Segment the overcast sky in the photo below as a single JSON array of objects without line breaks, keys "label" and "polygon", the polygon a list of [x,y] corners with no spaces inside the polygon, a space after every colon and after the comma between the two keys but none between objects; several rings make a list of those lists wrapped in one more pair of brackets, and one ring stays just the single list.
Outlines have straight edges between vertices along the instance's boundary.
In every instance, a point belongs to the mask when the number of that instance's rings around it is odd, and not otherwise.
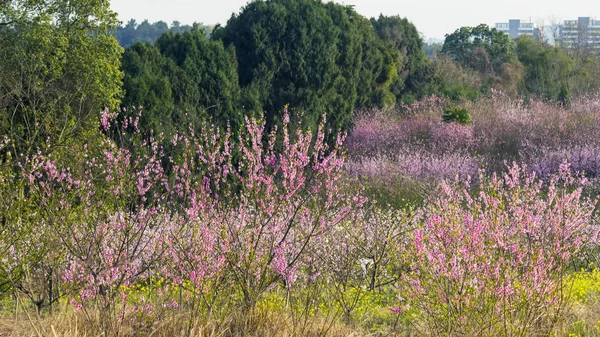
[{"label": "overcast sky", "polygon": [[[589,16],[600,19],[600,0],[504,0],[500,1],[482,0],[341,0],[336,2],[353,5],[360,14],[369,17],[378,16],[381,12],[385,15],[399,15],[407,18],[415,24],[418,30],[428,38],[442,38],[447,34],[462,26],[472,26],[482,23],[492,25],[497,22],[506,22],[511,18],[520,19],[537,23],[544,19],[546,23],[553,19],[575,19],[580,16]],[[132,18],[140,22],[145,19],[152,22],[160,20],[170,23],[175,20],[188,24],[199,22],[206,24],[225,23],[233,12],[237,13],[248,0],[110,0],[113,10],[119,13],[119,18],[125,22]]]}]

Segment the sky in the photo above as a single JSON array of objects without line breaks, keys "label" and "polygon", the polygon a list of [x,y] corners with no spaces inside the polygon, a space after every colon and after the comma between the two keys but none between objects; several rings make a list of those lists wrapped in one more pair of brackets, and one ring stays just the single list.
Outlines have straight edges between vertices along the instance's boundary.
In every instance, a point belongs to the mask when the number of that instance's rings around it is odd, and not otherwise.
[{"label": "sky", "polygon": [[[553,20],[575,19],[580,16],[590,16],[600,20],[600,1],[596,0],[505,0],[499,1],[479,0],[336,0],[336,2],[355,6],[356,11],[366,17],[380,16],[378,14],[397,15],[408,18],[426,38],[443,39],[445,35],[450,33],[462,26],[475,26],[483,22],[491,26],[498,22],[508,22],[508,19],[519,19],[532,22],[549,24]],[[132,18],[140,22],[147,18],[151,23],[160,20],[170,23],[176,20],[184,24],[196,22],[207,24],[225,24],[232,13],[238,13],[248,0],[110,0],[112,9],[118,13],[121,21],[126,22]]]}]

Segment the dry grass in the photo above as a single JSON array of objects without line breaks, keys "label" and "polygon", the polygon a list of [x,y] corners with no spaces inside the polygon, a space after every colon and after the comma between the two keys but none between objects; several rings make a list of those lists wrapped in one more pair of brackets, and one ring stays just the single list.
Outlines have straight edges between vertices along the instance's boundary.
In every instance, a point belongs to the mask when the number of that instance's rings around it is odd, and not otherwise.
[{"label": "dry grass", "polygon": [[285,337],[306,336],[354,337],[363,336],[394,336],[395,334],[382,331],[372,332],[366,331],[358,327],[345,325],[338,321],[326,320],[322,318],[309,318],[295,323],[291,316],[279,313],[262,312],[244,317],[240,315],[224,321],[196,322],[190,325],[186,315],[172,315],[153,322],[149,328],[141,329],[125,324],[119,329],[115,329],[107,333],[102,332],[99,324],[92,324],[86,323],[85,317],[80,313],[65,308],[59,312],[41,317],[37,317],[33,314],[20,312],[17,318],[9,317],[0,318],[0,337],[84,337],[117,336],[150,336],[159,337],[182,336],[205,337],[228,337],[232,336],[267,337],[281,336]]},{"label": "dry grass", "polygon": [[556,334],[557,336],[590,337],[596,337],[600,336],[600,298],[594,298],[587,301],[574,303],[569,312],[566,319],[565,324],[557,329]]},{"label": "dry grass", "polygon": [[[5,307],[4,311],[0,313],[0,337],[72,337],[149,336],[162,337],[179,336],[202,337],[230,337],[237,336],[260,337],[270,337],[281,336],[286,337],[315,336],[341,337],[378,336],[404,336],[409,337],[423,335],[415,332],[410,332],[406,326],[399,326],[400,331],[392,330],[390,321],[384,324],[373,323],[364,317],[350,324],[345,324],[340,317],[326,317],[322,314],[316,317],[294,316],[291,312],[268,309],[257,309],[250,314],[244,314],[240,311],[224,318],[206,320],[202,318],[196,319],[190,325],[190,312],[175,310],[162,313],[148,319],[146,326],[135,326],[133,322],[144,321],[139,319],[126,319],[122,326],[103,333],[99,312],[92,313],[92,319],[88,318],[81,312],[77,312],[66,302],[52,312],[39,316],[32,310],[25,312],[22,308],[16,315]],[[600,337],[600,298],[594,295],[585,300],[572,302],[562,320],[554,329],[552,337]]]}]

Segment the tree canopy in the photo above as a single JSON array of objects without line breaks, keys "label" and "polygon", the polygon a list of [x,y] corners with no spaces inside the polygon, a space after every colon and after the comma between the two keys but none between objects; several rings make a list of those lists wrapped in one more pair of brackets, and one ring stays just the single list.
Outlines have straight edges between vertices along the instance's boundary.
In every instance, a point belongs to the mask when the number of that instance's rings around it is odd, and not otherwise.
[{"label": "tree canopy", "polygon": [[528,95],[533,95],[541,97],[545,99],[560,99],[566,89],[568,89],[568,81],[572,74],[573,61],[564,50],[541,43],[535,39],[523,35],[516,40],[516,52],[521,63],[526,68],[524,79],[522,83],[522,93]]},{"label": "tree canopy", "polygon": [[0,17],[0,88],[0,134],[10,135],[14,152],[23,153],[35,151],[40,147],[66,144],[92,127],[91,123],[104,107],[116,106],[121,96],[122,73],[119,68],[122,50],[110,32],[117,26],[116,14],[110,10],[109,0],[90,0],[70,1],[66,0],[44,1],[11,0],[3,2]]},{"label": "tree canopy", "polygon": [[151,44],[155,42],[164,34],[168,32],[175,33],[183,33],[195,29],[203,31],[206,36],[209,37],[212,31],[213,27],[195,23],[192,25],[183,25],[178,21],[172,22],[170,26],[162,20],[151,24],[148,20],[146,20],[139,24],[136,20],[131,19],[124,26],[122,25],[117,28],[114,33],[121,46],[126,48],[137,42],[149,43]]},{"label": "tree canopy", "polygon": [[476,27],[461,27],[453,33],[446,36],[442,52],[450,56],[459,62],[469,67],[482,72],[488,72],[499,71],[503,64],[508,63],[515,63],[517,59],[513,44],[509,36],[494,28],[490,29],[487,25],[483,24]]},{"label": "tree canopy", "polygon": [[325,4],[317,0],[267,0],[251,2],[242,9],[240,13],[231,17],[225,27],[217,27],[211,38],[235,47],[239,68],[239,82],[246,95],[255,98],[266,113],[269,124],[274,124],[286,104],[304,112],[305,120],[313,124],[323,112],[328,112],[328,125],[334,129],[348,126],[352,111],[359,106],[394,104],[396,98],[390,89],[398,74],[398,68],[402,63],[402,55],[396,51],[386,47],[378,37],[369,21],[355,12],[352,7],[331,3]]},{"label": "tree canopy", "polygon": [[142,106],[144,111],[141,125],[148,130],[170,133],[178,125],[186,125],[190,118],[221,124],[224,128],[228,122],[238,126],[243,120],[243,113],[241,95],[237,74],[237,65],[233,49],[224,47],[221,42],[207,40],[203,31],[198,28],[182,34],[166,33],[153,45],[137,42],[126,50],[123,59],[123,69],[125,73],[124,87],[126,92],[123,102],[124,106]]},{"label": "tree canopy", "polygon": [[479,73],[483,76],[485,85],[489,87],[494,87],[499,88],[509,93],[513,94],[517,93],[518,86],[522,79],[522,75],[523,69],[517,58],[514,44],[508,35],[494,28],[490,29],[488,25],[482,24],[476,27],[462,27],[458,29],[453,33],[446,36],[442,50],[442,54],[446,55],[463,66]]},{"label": "tree canopy", "polygon": [[415,94],[419,97],[425,94],[424,90],[428,81],[430,80],[430,63],[424,51],[423,39],[414,25],[405,18],[398,16],[386,16],[380,15],[378,19],[372,18],[371,21],[379,37],[386,43],[400,52],[402,56],[402,65],[397,67],[398,73],[398,77],[394,82],[391,89],[396,98],[410,100]]}]

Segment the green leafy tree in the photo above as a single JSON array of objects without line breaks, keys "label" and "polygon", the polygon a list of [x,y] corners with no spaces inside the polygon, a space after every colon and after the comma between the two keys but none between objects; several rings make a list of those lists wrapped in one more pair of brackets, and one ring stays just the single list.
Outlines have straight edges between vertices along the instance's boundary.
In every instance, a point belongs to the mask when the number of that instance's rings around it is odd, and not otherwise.
[{"label": "green leafy tree", "polygon": [[494,28],[490,29],[487,25],[483,24],[476,27],[462,27],[451,34],[447,35],[442,49],[442,53],[446,54],[464,65],[480,71],[487,70],[492,70],[498,72],[504,63],[514,63],[518,61],[512,42],[509,36]]},{"label": "green leafy tree", "polygon": [[578,57],[573,57],[573,75],[569,79],[569,87],[572,91],[572,94],[576,96],[580,95],[593,94],[600,90],[600,55],[594,55],[592,54],[582,58]]},{"label": "green leafy tree", "polygon": [[474,70],[483,75],[484,81],[483,90],[487,87],[496,87],[516,96],[518,87],[522,79],[523,70],[515,52],[515,47],[509,36],[499,31],[494,28],[490,29],[487,25],[483,24],[476,27],[462,27],[451,34],[447,35],[441,52],[467,68]]},{"label": "green leafy tree", "polygon": [[413,98],[421,98],[426,92],[424,90],[431,79],[431,64],[425,52],[422,38],[415,26],[405,18],[397,16],[381,16],[377,19],[372,18],[371,21],[378,35],[383,41],[397,50],[401,53],[403,62],[398,68],[398,76],[390,89],[397,98],[403,98],[410,101]]},{"label": "green leafy tree", "polygon": [[525,68],[525,74],[521,89],[522,95],[532,95],[552,100],[559,99],[566,93],[568,93],[568,82],[573,73],[573,59],[562,49],[544,44],[530,37],[523,36],[516,39],[516,50],[519,60]]},{"label": "green leafy tree", "polygon": [[117,106],[121,94],[122,74],[119,68],[122,50],[110,32],[117,26],[116,14],[109,9],[109,0],[89,0],[73,1],[63,0],[45,1],[11,0],[2,2],[0,13],[0,91],[0,134],[8,135],[12,139],[11,146],[13,152],[19,154],[35,151],[40,147],[45,147],[49,150],[68,143],[92,128],[99,113],[104,107]]}]

